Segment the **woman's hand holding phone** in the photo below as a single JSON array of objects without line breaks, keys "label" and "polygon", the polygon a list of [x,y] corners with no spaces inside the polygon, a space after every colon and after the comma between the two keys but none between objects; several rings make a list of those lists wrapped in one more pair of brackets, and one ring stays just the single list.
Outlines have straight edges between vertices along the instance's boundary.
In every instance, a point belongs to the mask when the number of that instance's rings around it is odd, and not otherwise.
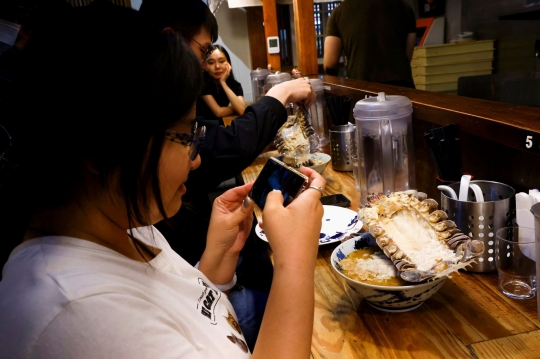
[{"label": "woman's hand holding phone", "polygon": [[228,283],[233,276],[237,264],[237,260],[240,252],[243,247],[250,232],[253,218],[253,203],[247,196],[254,183],[248,183],[248,184],[230,189],[214,200],[207,237],[207,244],[199,265],[199,269],[215,284],[221,284]]},{"label": "woman's hand holding phone", "polygon": [[[322,218],[324,210],[320,201],[321,193],[315,189],[307,189],[295,198],[286,208],[283,204],[284,200],[280,191],[272,191],[268,194],[263,214],[264,230],[273,251],[274,270],[272,284],[253,357],[262,357],[262,353],[269,357],[304,357],[309,353],[313,327],[314,313],[314,288],[315,262],[317,255]],[[307,176],[311,186],[325,188],[325,180],[316,172],[307,168],[301,168],[300,172]]]},{"label": "woman's hand holding phone", "polygon": [[[283,206],[283,197],[280,191],[273,191],[268,194],[263,214],[264,231],[273,251],[275,264],[281,262],[287,265],[304,265],[305,261],[312,260],[314,264],[318,249],[320,232],[324,211],[320,201],[321,193],[317,190],[308,188],[286,207]],[[307,168],[300,168],[300,172],[308,176],[310,185],[325,188],[326,183],[323,177],[314,170]]]}]

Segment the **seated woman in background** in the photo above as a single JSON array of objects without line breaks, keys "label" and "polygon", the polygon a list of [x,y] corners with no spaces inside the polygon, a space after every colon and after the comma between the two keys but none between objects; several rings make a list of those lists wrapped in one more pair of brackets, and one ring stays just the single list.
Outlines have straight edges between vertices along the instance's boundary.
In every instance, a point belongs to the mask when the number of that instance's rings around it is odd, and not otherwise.
[{"label": "seated woman in background", "polygon": [[197,115],[209,120],[215,119],[224,126],[223,117],[234,115],[243,115],[245,110],[246,106],[243,96],[243,90],[241,85],[234,77],[232,70],[230,57],[226,49],[220,45],[214,45],[214,50],[210,56],[203,65],[205,82],[206,86],[203,90],[202,95],[197,107]]},{"label": "seated woman in background", "polygon": [[[178,34],[150,31],[136,11],[108,3],[97,6],[70,9],[60,20],[52,17],[48,27],[35,34],[25,49],[23,77],[17,81],[12,101],[16,110],[1,118],[13,135],[17,157],[16,192],[29,214],[24,241],[12,251],[0,282],[0,358],[116,358],[120,359],[175,358],[250,358],[250,354],[226,290],[230,288],[240,252],[251,229],[253,204],[247,196],[253,183],[231,189],[215,200],[207,233],[207,244],[197,270],[174,252],[154,224],[175,214],[180,209],[189,173],[201,164],[199,153],[206,130],[194,122],[196,101],[202,87],[201,63]],[[285,208],[280,191],[270,192],[263,215],[264,229],[273,250],[276,267],[268,302],[253,358],[305,358],[309,356],[314,313],[314,270],[323,211],[319,190],[307,190]],[[325,180],[311,169],[302,169],[314,186],[325,187]],[[294,92],[288,99],[293,102],[302,101],[311,94],[310,88]],[[57,33],[64,33],[63,42],[50,42]]]}]

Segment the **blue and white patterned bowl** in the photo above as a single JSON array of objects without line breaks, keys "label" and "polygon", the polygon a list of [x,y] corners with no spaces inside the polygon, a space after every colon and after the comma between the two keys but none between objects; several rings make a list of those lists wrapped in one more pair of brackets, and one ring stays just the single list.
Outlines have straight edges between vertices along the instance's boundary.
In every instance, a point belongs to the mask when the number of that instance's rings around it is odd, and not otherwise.
[{"label": "blue and white patterned bowl", "polygon": [[331,256],[331,260],[332,268],[340,275],[344,278],[348,286],[366,300],[369,305],[379,310],[391,312],[403,312],[412,310],[417,308],[440,289],[446,281],[447,277],[439,278],[429,282],[425,282],[403,286],[381,286],[368,284],[357,281],[348,277],[343,274],[343,270],[340,265],[340,261],[353,251],[367,247],[373,246],[377,246],[375,240],[367,232],[360,237],[351,239],[337,246],[334,250]]}]

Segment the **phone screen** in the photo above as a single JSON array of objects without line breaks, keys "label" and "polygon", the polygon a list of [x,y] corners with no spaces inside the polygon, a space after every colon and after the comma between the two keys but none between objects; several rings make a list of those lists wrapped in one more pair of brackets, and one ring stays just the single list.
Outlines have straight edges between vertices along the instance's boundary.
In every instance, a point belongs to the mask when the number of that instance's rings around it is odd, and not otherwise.
[{"label": "phone screen", "polygon": [[260,209],[264,209],[266,198],[269,192],[275,189],[277,189],[281,191],[284,198],[284,206],[286,206],[299,194],[307,180],[307,178],[301,174],[296,172],[273,158],[270,158],[265,165],[254,183],[249,197],[258,205]]}]

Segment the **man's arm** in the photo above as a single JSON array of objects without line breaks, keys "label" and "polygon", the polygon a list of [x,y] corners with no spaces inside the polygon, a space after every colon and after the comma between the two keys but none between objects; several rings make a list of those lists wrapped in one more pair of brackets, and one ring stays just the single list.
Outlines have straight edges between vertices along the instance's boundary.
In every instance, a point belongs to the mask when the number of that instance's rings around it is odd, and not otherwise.
[{"label": "man's arm", "polygon": [[325,72],[329,75],[337,76],[339,68],[339,61],[342,51],[342,43],[341,38],[334,36],[326,36],[324,46],[324,61],[323,63]]},{"label": "man's arm", "polygon": [[416,45],[417,35],[416,33],[410,33],[407,35],[406,46],[406,53],[410,63],[410,61],[411,61],[415,45]]},{"label": "man's arm", "polygon": [[216,186],[220,183],[239,174],[254,161],[257,156],[272,142],[278,130],[288,117],[284,105],[276,99],[269,96],[263,96],[259,101],[247,107],[245,113],[237,118],[227,127],[221,126],[215,121],[197,118],[199,125],[206,125],[206,138],[201,149],[201,165],[197,169],[190,172],[188,182],[191,186],[203,188],[207,190]]}]

